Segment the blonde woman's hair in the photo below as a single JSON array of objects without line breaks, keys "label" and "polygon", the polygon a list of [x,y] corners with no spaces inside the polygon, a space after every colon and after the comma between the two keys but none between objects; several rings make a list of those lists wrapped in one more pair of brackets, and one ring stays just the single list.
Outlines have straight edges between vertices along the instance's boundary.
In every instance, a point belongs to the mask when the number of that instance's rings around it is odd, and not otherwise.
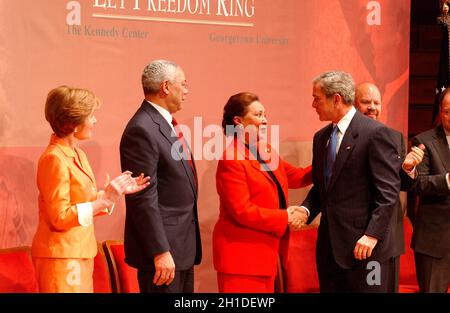
[{"label": "blonde woman's hair", "polygon": [[48,121],[54,132],[58,137],[64,137],[72,133],[76,127],[82,124],[92,113],[96,109],[100,107],[100,100],[96,97],[94,93],[88,90],[79,88],[73,88],[66,86],[60,86],[50,91],[47,98],[45,106],[45,118]]}]

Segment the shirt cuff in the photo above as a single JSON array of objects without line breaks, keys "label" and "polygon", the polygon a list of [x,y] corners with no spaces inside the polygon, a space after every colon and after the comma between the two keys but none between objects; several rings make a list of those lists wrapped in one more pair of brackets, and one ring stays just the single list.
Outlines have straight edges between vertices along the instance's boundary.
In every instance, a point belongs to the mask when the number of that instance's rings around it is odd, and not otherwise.
[{"label": "shirt cuff", "polygon": [[110,207],[106,207],[101,211],[99,215],[103,215],[108,214],[106,215],[111,215],[113,211],[115,206],[115,201]]},{"label": "shirt cuff", "polygon": [[78,215],[78,221],[81,226],[85,226],[86,227],[91,225],[93,221],[93,210],[92,203],[90,202],[84,202],[86,203],[82,203],[76,204]]},{"label": "shirt cuff", "polygon": [[115,202],[110,206],[112,207],[107,208],[107,214],[110,215],[112,214],[115,206]]},{"label": "shirt cuff", "polygon": [[305,209],[306,212],[308,217],[310,216],[310,213],[309,209],[304,206],[300,206]]},{"label": "shirt cuff", "polygon": [[404,168],[402,164],[402,168],[405,173],[410,177],[413,179],[416,179],[418,175],[418,173],[416,169],[416,167],[415,165],[413,169],[409,171]]}]

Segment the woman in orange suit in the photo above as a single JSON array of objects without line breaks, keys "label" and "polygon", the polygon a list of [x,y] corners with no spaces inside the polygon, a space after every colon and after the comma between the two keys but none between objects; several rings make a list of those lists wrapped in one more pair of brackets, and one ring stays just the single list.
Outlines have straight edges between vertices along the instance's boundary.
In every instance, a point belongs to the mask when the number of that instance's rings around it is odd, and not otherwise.
[{"label": "woman in orange suit", "polygon": [[269,145],[263,141],[262,136],[265,132],[267,124],[264,107],[255,94],[245,92],[231,96],[224,108],[222,125],[226,136],[234,136],[232,143],[227,147],[218,165],[216,176],[216,186],[220,201],[220,215],[213,232],[213,259],[218,281],[219,292],[234,293],[238,292],[265,293],[274,292],[274,287],[280,242],[288,239],[289,226],[296,230],[306,221],[306,214],[297,207],[287,207],[288,188],[299,188],[312,184],[311,166],[304,169],[295,167],[283,161]]},{"label": "woman in orange suit", "polygon": [[125,172],[110,181],[108,176],[104,190],[97,191],[96,182],[87,158],[84,152],[76,146],[76,141],[89,139],[96,120],[93,112],[101,105],[99,100],[91,91],[61,86],[50,91],[45,106],[45,116],[54,131],[49,144],[39,160],[37,172],[37,184],[39,192],[39,223],[32,245],[32,254],[40,292],[93,292],[93,259],[97,253],[97,246],[93,225],[93,217],[111,213],[115,202],[124,194],[141,191],[148,186],[149,177],[131,177],[131,172]]}]

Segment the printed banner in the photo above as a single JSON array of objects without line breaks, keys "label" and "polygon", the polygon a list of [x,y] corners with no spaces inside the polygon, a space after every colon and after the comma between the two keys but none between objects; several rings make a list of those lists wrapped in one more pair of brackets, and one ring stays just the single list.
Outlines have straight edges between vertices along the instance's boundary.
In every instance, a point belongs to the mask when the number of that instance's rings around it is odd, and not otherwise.
[{"label": "printed banner", "polygon": [[[230,96],[241,91],[251,91],[258,95],[266,109],[269,123],[278,127],[280,153],[285,160],[297,166],[308,166],[311,161],[311,144],[314,133],[326,124],[320,121],[312,106],[312,80],[322,72],[335,69],[351,72],[356,82],[371,81],[379,85],[383,102],[382,121],[406,134],[409,66],[409,29],[410,1],[404,0],[274,0],[62,0],[18,1],[0,0],[0,143],[0,248],[30,244],[36,227],[38,211],[37,203],[36,168],[38,159],[48,143],[51,130],[44,116],[44,103],[49,90],[63,84],[92,90],[102,101],[92,139],[81,144],[91,162],[99,187],[103,186],[106,173],[113,175],[120,173],[118,145],[125,126],[142,101],[143,95],[140,79],[143,68],[154,59],[173,59],[184,69],[189,86],[189,93],[181,111],[176,114],[178,122],[189,126],[191,144],[196,158],[200,183],[199,216],[202,234],[204,256],[202,264],[197,270],[196,291],[213,293],[217,288],[211,253],[211,233],[218,215],[219,202],[214,183],[217,160],[208,153],[207,148],[221,153],[221,146],[211,148],[207,143],[215,136],[219,136],[223,107]],[[113,216],[99,218],[95,221],[97,240],[123,239],[125,209],[123,201],[117,205]],[[308,190],[295,190],[290,193],[289,203],[294,204],[302,200]]]}]

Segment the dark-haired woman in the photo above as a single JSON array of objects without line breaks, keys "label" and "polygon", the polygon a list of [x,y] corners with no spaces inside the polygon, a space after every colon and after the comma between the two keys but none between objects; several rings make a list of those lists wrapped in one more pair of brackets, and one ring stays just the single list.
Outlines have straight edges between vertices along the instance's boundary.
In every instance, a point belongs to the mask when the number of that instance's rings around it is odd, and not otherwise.
[{"label": "dark-haired woman", "polygon": [[274,282],[276,274],[280,240],[288,240],[289,225],[297,230],[306,219],[306,215],[296,207],[287,207],[288,199],[288,188],[300,188],[312,184],[311,167],[297,168],[283,161],[269,145],[262,138],[266,130],[267,120],[264,107],[255,94],[245,92],[231,96],[224,108],[222,125],[226,136],[234,136],[234,140],[226,149],[218,165],[216,176],[216,186],[220,201],[220,215],[213,232],[213,259],[218,281],[219,292],[234,293],[240,292],[259,293],[274,293]]}]

